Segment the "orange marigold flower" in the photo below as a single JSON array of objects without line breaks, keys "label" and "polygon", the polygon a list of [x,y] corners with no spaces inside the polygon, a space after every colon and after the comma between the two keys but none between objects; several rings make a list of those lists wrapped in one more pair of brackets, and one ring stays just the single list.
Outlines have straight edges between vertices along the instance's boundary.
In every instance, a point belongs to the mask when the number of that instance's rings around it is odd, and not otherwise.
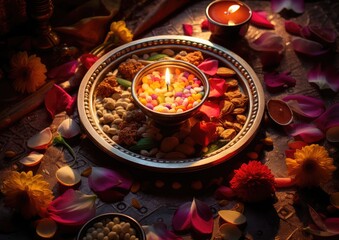
[{"label": "orange marigold flower", "polygon": [[10,63],[11,68],[8,76],[13,80],[13,86],[16,91],[23,93],[31,93],[35,91],[45,83],[47,70],[46,66],[42,63],[40,58],[33,54],[33,55],[28,56],[27,52],[19,52],[12,56]]},{"label": "orange marigold flower", "polygon": [[6,206],[13,208],[17,210],[27,219],[37,215],[43,216],[46,212],[48,206],[51,202],[54,197],[52,192],[50,189],[49,183],[43,180],[43,176],[40,174],[33,175],[32,171],[19,173],[15,171],[11,171],[4,180],[0,188],[5,197],[4,202]]},{"label": "orange marigold flower", "polygon": [[235,175],[230,182],[230,186],[234,191],[239,198],[246,202],[256,202],[268,199],[273,196],[275,192],[274,181],[274,177],[269,168],[265,165],[258,161],[251,161],[247,164],[242,164],[240,168],[234,171]]},{"label": "orange marigold flower", "polygon": [[313,145],[306,146],[301,149],[297,149],[294,154],[294,158],[286,158],[286,163],[288,170],[289,175],[295,178],[295,184],[302,187],[313,186],[317,186],[320,184],[328,182],[332,177],[332,175],[336,168],[333,164],[333,159],[329,157],[327,150],[322,146],[317,145],[319,144],[311,144]]}]

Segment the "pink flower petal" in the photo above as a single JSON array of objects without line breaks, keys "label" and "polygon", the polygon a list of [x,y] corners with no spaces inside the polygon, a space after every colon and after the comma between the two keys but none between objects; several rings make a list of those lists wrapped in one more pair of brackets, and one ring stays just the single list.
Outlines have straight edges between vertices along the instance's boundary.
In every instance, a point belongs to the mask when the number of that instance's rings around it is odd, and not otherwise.
[{"label": "pink flower petal", "polygon": [[104,201],[114,201],[120,199],[126,195],[132,185],[132,180],[129,174],[124,172],[119,171],[105,168],[101,167],[92,167],[92,171],[90,176],[88,178],[89,187]]},{"label": "pink flower petal", "polygon": [[69,62],[68,62],[56,67],[52,68],[47,74],[48,78],[57,79],[62,79],[71,77],[76,71],[78,67],[79,63],[78,60],[74,60]]},{"label": "pink flower petal", "polygon": [[219,104],[213,101],[207,101],[200,107],[199,111],[203,113],[209,118],[214,118],[219,117],[220,113],[220,111]]},{"label": "pink flower petal", "polygon": [[220,78],[211,78],[209,79],[210,87],[209,97],[219,97],[223,96],[227,89],[227,86],[225,80]]},{"label": "pink flower petal", "polygon": [[321,140],[324,139],[325,136],[323,132],[313,124],[299,123],[295,123],[297,124],[291,124],[287,127],[286,128],[287,133],[292,136],[296,138],[300,138],[302,140],[307,143],[313,143]]},{"label": "pink flower petal", "polygon": [[296,80],[290,76],[288,72],[283,72],[281,73],[265,73],[264,76],[264,80],[267,90],[272,93],[280,91],[289,87],[294,87],[296,84]]},{"label": "pink flower petal", "polygon": [[206,19],[204,19],[201,23],[201,29],[207,31],[205,30],[209,30],[209,21]]},{"label": "pink flower petal", "polygon": [[268,21],[266,12],[258,11],[252,11],[252,17],[250,21],[252,22],[250,23],[256,26],[261,27],[262,27],[270,29],[274,29],[274,25],[269,21]]},{"label": "pink flower petal", "polygon": [[80,59],[80,62],[87,68],[85,69],[89,69],[99,58],[95,55],[89,53],[81,55],[79,59]]},{"label": "pink flower petal", "polygon": [[331,217],[333,218],[328,218],[324,219],[324,225],[325,225],[328,232],[339,234],[339,218],[337,218]]},{"label": "pink flower petal", "polygon": [[297,13],[303,13],[305,9],[305,7],[304,0],[271,0],[271,5],[272,11],[277,13],[278,12],[282,11],[283,9],[292,10]]},{"label": "pink flower petal", "polygon": [[198,67],[199,69],[206,74],[210,75],[211,76],[215,75],[217,71],[218,67],[218,61],[214,59],[207,59],[198,65]]},{"label": "pink flower petal", "polygon": [[184,33],[186,36],[192,36],[193,34],[193,26],[190,24],[182,24]]},{"label": "pink flower petal", "polygon": [[333,65],[331,65],[317,64],[316,66],[311,69],[308,73],[308,82],[316,84],[321,90],[324,89],[331,89],[335,92],[339,92],[339,73]]},{"label": "pink flower petal", "polygon": [[46,109],[50,114],[53,119],[55,115],[56,114],[65,111],[70,115],[74,112],[73,111],[76,101],[76,97],[75,96],[73,97],[69,95],[66,91],[59,86],[55,85],[46,93],[44,101]]},{"label": "pink flower petal", "polygon": [[214,222],[213,221],[213,215],[208,205],[200,200],[195,199],[191,202],[188,202],[181,205],[177,210],[174,215],[172,219],[172,225],[174,230],[176,231],[195,230],[199,233],[204,234],[211,234],[213,229]]},{"label": "pink flower petal", "polygon": [[94,195],[86,195],[79,191],[76,191],[72,189],[68,189],[68,190],[58,197],[51,202],[47,209],[50,218],[59,223],[67,225],[73,225],[78,226],[83,224],[87,222],[87,221],[95,216],[96,210],[95,204],[96,196]]},{"label": "pink flower petal", "polygon": [[292,37],[292,46],[294,50],[295,51],[304,55],[312,57],[319,56],[323,55],[329,52],[329,49],[323,48],[325,47],[321,44],[317,42],[309,40],[304,38],[298,37]]},{"label": "pink flower petal", "polygon": [[309,39],[326,45],[329,44],[333,44],[335,41],[337,36],[335,31],[333,28],[316,25],[310,25],[303,27],[301,33],[302,31],[302,36]]},{"label": "pink flower petal", "polygon": [[264,32],[264,33],[260,35],[257,39],[252,42],[249,43],[249,46],[254,50],[259,51],[259,54],[261,62],[264,67],[269,67],[274,66],[279,64],[283,56],[283,52],[285,48],[283,41],[283,38],[273,32]]},{"label": "pink flower petal", "polygon": [[302,26],[292,21],[288,20],[286,20],[285,23],[285,29],[288,33],[298,36],[302,35],[301,34],[301,32]]},{"label": "pink flower petal", "polygon": [[47,127],[29,138],[27,142],[27,146],[32,149],[39,150],[43,149],[47,149],[48,147],[52,142],[53,138],[53,134],[50,127]]},{"label": "pink flower petal", "polygon": [[314,122],[318,127],[324,131],[326,131],[330,128],[337,126],[339,126],[339,103],[336,103],[329,107],[320,117],[315,120],[314,121]]},{"label": "pink flower petal", "polygon": [[311,118],[315,118],[321,115],[325,110],[325,105],[323,101],[317,98],[312,97],[308,96],[299,95],[295,94],[297,95],[288,95],[282,98],[282,100],[286,101],[291,109],[302,116]]},{"label": "pink flower petal", "polygon": [[204,147],[208,146],[211,142],[215,141],[218,135],[216,133],[216,124],[212,122],[205,122],[203,121],[196,123],[192,128],[190,136],[190,137],[195,140],[196,143]]},{"label": "pink flower petal", "polygon": [[310,206],[308,206],[309,212],[312,219],[316,226],[321,230],[325,231],[327,230],[323,220],[321,216]]}]

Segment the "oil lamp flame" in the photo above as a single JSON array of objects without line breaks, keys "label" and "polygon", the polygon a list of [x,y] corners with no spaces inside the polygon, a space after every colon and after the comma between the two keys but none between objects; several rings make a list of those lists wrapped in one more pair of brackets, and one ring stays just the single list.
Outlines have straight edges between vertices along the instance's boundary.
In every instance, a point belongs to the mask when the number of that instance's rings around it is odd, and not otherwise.
[{"label": "oil lamp flame", "polygon": [[170,84],[170,75],[169,68],[166,68],[165,75],[165,81],[167,89],[167,92]]},{"label": "oil lamp flame", "polygon": [[224,14],[228,15],[233,13],[237,11],[240,7],[239,5],[235,4],[233,5],[231,5],[228,9],[228,10],[224,12]]}]

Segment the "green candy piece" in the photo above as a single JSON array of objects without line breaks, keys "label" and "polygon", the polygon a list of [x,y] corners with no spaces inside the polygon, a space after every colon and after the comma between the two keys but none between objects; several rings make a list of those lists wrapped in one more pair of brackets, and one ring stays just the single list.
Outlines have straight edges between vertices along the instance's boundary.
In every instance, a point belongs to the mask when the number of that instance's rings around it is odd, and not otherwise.
[{"label": "green candy piece", "polygon": [[170,56],[167,55],[165,54],[157,54],[153,55],[146,59],[149,61],[156,61]]},{"label": "green candy piece", "polygon": [[130,87],[131,87],[132,83],[131,81],[125,79],[119,78],[116,79],[119,84],[127,88]]}]

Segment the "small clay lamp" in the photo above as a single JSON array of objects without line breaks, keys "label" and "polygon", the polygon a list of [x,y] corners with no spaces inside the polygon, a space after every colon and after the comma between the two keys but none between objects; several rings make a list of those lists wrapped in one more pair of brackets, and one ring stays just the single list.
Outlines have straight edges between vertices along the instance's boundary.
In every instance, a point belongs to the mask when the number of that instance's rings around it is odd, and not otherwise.
[{"label": "small clay lamp", "polygon": [[267,103],[267,111],[269,116],[273,121],[279,125],[284,126],[290,124],[293,120],[293,113],[288,104],[281,100],[277,99],[269,99]]}]

